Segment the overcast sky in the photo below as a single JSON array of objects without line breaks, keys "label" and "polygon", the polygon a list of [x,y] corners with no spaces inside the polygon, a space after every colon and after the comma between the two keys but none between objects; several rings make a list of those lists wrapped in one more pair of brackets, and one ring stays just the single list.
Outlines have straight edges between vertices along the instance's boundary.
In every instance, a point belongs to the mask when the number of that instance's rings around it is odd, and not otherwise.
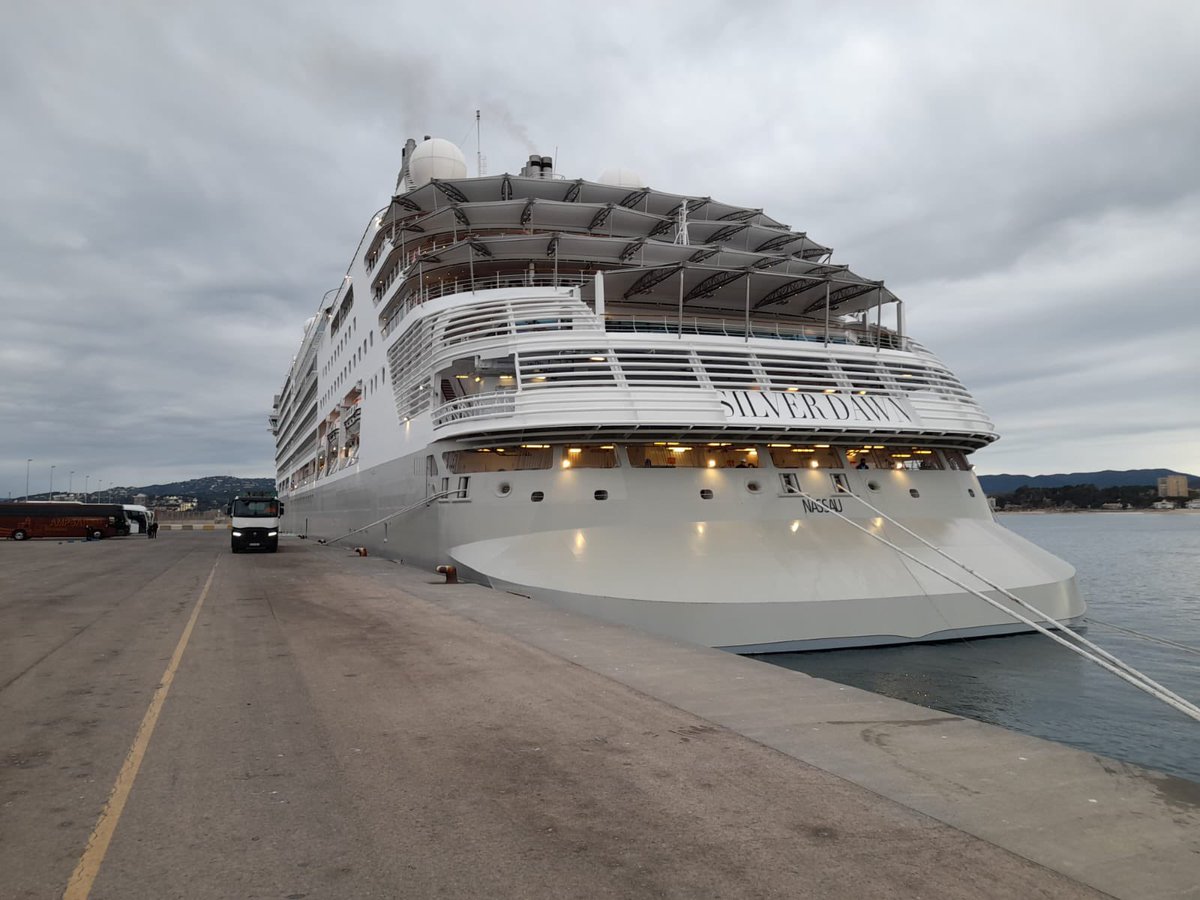
[{"label": "overcast sky", "polygon": [[0,184],[0,495],[23,495],[29,457],[32,492],[68,487],[144,484],[215,474],[273,476],[273,447],[265,416],[321,294],[338,284],[370,214],[388,202],[405,138],[431,134],[459,142],[474,163],[474,109],[483,110],[483,151],[488,172],[516,171],[530,151],[557,155],[559,173],[592,179],[610,165],[629,167],[655,188],[754,206],[835,248],[834,259],[887,284],[905,300],[909,330],[953,369],[993,417],[1003,439],[974,458],[980,473],[1040,473],[1163,466],[1200,474],[1200,5],[1182,2],[894,3],[516,3],[138,2],[63,0],[53,3],[4,3],[0,16],[1,179]]}]

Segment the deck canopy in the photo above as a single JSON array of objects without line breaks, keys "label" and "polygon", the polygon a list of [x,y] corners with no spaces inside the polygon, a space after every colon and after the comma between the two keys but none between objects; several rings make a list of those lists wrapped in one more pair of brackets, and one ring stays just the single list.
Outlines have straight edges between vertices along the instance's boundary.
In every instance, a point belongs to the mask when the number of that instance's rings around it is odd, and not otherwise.
[{"label": "deck canopy", "polygon": [[[679,230],[677,218],[653,214],[615,204],[601,204],[527,198],[504,201],[486,201],[466,204],[452,202],[434,211],[417,214],[394,222],[387,231],[398,244],[436,235],[455,235],[468,231],[557,231],[675,241]],[[805,234],[749,222],[711,221],[688,219],[689,243],[693,245],[718,244],[751,251],[793,255],[806,259],[828,258],[830,249],[813,241]]]},{"label": "deck canopy", "polygon": [[725,204],[708,198],[666,193],[648,188],[634,188],[577,180],[503,175],[448,180],[436,179],[411,191],[394,196],[381,221],[385,226],[398,219],[404,219],[412,214],[436,211],[450,204],[531,199],[585,204],[612,205],[673,219],[677,216],[682,202],[687,201],[689,218],[730,223],[746,222],[787,232],[790,227],[764,214],[762,210]]},{"label": "deck canopy", "polygon": [[491,271],[517,273],[532,260],[539,260],[543,273],[554,266],[560,274],[592,274],[603,269],[607,303],[670,307],[678,302],[681,281],[684,307],[691,312],[742,313],[747,309],[795,317],[819,315],[826,307],[827,287],[831,315],[854,314],[897,299],[882,283],[863,278],[843,266],[778,254],[767,254],[722,247],[684,245],[652,240],[633,240],[555,232],[525,235],[467,236],[422,257],[420,274],[428,281],[473,270],[480,277]]}]

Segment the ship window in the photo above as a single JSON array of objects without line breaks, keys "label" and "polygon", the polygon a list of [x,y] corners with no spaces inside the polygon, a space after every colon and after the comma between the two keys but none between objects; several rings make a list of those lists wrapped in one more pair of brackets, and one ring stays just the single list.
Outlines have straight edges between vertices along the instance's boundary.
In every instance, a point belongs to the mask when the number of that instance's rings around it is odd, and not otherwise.
[{"label": "ship window", "polygon": [[444,453],[443,458],[448,469],[456,474],[543,469],[547,469],[551,467],[552,452],[549,444],[535,444],[537,445],[514,446],[453,451]]},{"label": "ship window", "polygon": [[703,365],[713,387],[717,389],[758,389],[760,380],[754,371],[747,356],[705,352],[702,356]]},{"label": "ship window", "polygon": [[660,383],[676,385],[681,383],[695,385],[698,381],[691,362],[690,354],[686,351],[663,349],[652,350],[622,350],[618,356],[625,379],[630,384]]},{"label": "ship window", "polygon": [[769,451],[775,467],[783,469],[806,468],[839,469],[843,467],[840,457],[836,449],[826,445],[802,444],[777,444],[769,446]]},{"label": "ship window", "polygon": [[700,495],[702,499],[707,500],[713,499],[714,494],[712,490],[707,488],[700,491]]},{"label": "ship window", "polygon": [[521,370],[521,383],[523,388],[601,383],[615,383],[608,351],[600,349],[574,349],[569,351],[541,353],[523,353],[520,358]]},{"label": "ship window", "polygon": [[769,380],[771,390],[814,392],[838,388],[838,384],[827,360],[821,359],[759,356],[759,360]]},{"label": "ship window", "polygon": [[896,449],[877,444],[873,445],[865,443],[859,446],[846,449],[845,454],[848,468],[857,469],[894,469],[899,460],[892,458],[891,453]]},{"label": "ship window", "polygon": [[544,492],[540,491],[535,491],[531,493],[530,498],[532,502],[542,502],[544,498]]},{"label": "ship window", "polygon": [[564,468],[615,468],[618,464],[615,445],[574,444],[563,447],[562,464]]},{"label": "ship window", "polygon": [[594,492],[594,499],[598,501],[603,501],[608,499],[608,490],[601,489]]},{"label": "ship window", "polygon": [[949,470],[966,471],[970,469],[970,466],[962,452],[957,450],[943,450]]},{"label": "ship window", "polygon": [[649,444],[628,445],[627,452],[631,466],[639,468],[758,468],[758,450],[750,446],[721,443],[710,445],[700,443],[664,442]]}]

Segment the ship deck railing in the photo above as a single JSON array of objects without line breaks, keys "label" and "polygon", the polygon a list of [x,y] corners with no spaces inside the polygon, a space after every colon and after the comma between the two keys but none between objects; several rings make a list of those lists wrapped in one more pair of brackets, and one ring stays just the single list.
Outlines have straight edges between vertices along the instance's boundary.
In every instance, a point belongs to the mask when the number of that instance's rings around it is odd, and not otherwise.
[{"label": "ship deck railing", "polygon": [[[748,329],[744,319],[728,319],[715,317],[636,314],[615,310],[604,315],[604,328],[611,333],[722,336],[745,340],[750,338],[861,346],[870,348],[918,352],[924,350],[917,342],[890,329],[869,324],[795,324],[751,319]],[[507,275],[494,274],[473,279],[457,279],[431,283],[414,292],[404,300],[385,322],[382,330],[385,337],[411,312],[431,300],[462,293],[530,287],[577,288],[591,284],[593,280],[590,276],[533,274]]]}]

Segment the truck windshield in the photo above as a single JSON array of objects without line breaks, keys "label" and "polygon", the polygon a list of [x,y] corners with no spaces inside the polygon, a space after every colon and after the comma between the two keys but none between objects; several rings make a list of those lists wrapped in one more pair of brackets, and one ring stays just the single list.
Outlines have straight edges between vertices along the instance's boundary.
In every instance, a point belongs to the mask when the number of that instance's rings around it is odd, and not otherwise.
[{"label": "truck windshield", "polygon": [[273,499],[253,500],[236,499],[232,505],[232,515],[238,517],[278,517],[279,513],[278,501]]}]

